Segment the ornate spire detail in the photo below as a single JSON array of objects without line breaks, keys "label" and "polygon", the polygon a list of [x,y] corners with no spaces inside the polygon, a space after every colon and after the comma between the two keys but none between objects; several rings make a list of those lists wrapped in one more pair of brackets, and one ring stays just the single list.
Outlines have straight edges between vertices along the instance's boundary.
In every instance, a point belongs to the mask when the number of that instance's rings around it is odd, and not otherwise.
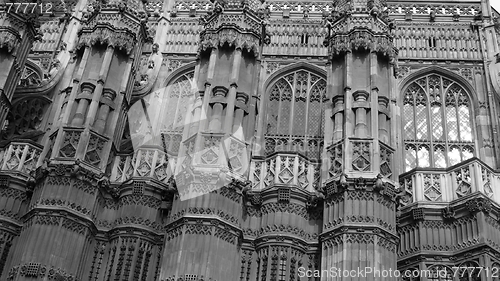
[{"label": "ornate spire detail", "polygon": [[132,5],[125,0],[118,3],[114,2],[109,4],[104,4],[100,1],[93,0],[87,6],[83,14],[83,25],[79,32],[79,42],[76,49],[78,49],[84,46],[90,46],[98,43],[105,44],[124,51],[128,54],[133,50],[134,46],[141,42],[149,41],[152,39],[147,26],[147,16],[142,6]]},{"label": "ornate spire detail", "polygon": [[200,23],[204,26],[205,30],[201,34],[200,52],[209,48],[215,48],[226,43],[237,48],[246,49],[253,52],[257,57],[260,52],[261,43],[270,44],[270,36],[266,33],[266,29],[270,12],[265,0],[261,0],[261,4],[256,11],[249,9],[245,1],[235,3],[231,3],[221,0],[210,0],[214,3],[212,10],[205,16],[200,18]]},{"label": "ornate spire detail", "polygon": [[335,1],[331,13],[324,13],[324,24],[328,30],[328,34],[324,41],[324,46],[329,48],[329,52],[330,56],[335,56],[347,52],[355,51],[359,49],[363,49],[378,53],[390,57],[395,57],[398,53],[394,46],[392,32],[394,28],[394,21],[389,18],[388,9],[384,1],[376,0],[371,0],[367,2],[366,6],[360,6],[361,1],[344,1]]}]

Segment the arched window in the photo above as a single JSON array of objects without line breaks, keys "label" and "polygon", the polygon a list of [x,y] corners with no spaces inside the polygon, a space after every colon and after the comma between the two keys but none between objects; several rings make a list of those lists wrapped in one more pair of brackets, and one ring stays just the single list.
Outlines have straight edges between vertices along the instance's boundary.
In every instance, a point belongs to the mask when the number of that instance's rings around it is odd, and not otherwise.
[{"label": "arched window", "polygon": [[161,128],[164,145],[167,151],[173,154],[177,154],[178,152],[184,129],[186,114],[188,110],[188,107],[195,93],[193,90],[193,78],[194,72],[190,72],[180,76],[169,85],[165,94],[165,98],[167,99],[167,105],[164,111],[162,126]]},{"label": "arched window", "polygon": [[294,151],[299,152],[311,158],[318,158],[321,152],[323,141],[323,134],[324,118],[323,103],[326,99],[326,82],[324,78],[312,72],[305,70],[299,70],[285,75],[272,84],[268,91],[267,110],[267,127],[265,132],[266,144],[266,154],[270,154],[278,151]]},{"label": "arched window", "polygon": [[403,109],[403,133],[405,153],[405,170],[407,171],[416,167],[428,167],[443,168],[451,166],[474,156],[474,146],[472,128],[471,102],[464,88],[457,83],[443,76],[435,74],[431,74],[420,78],[413,82],[404,90]]},{"label": "arched window", "polygon": [[193,87],[193,72],[191,71],[176,78],[166,87],[157,90],[142,98],[133,104],[128,113],[128,119],[131,137],[134,149],[140,146],[147,145],[159,145],[161,141],[169,154],[177,155],[184,130],[185,119],[190,106],[193,103],[196,92]]},{"label": "arched window", "polygon": [[428,269],[429,275],[428,273],[427,280],[430,281],[452,281],[454,280],[453,275],[453,271],[449,267],[441,265],[436,265],[431,267]]}]

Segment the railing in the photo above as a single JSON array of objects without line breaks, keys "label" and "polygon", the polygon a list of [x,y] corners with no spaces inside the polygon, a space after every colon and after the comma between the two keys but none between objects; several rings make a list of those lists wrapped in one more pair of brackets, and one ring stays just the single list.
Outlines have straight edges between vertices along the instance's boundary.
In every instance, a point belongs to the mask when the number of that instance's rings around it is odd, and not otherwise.
[{"label": "railing", "polygon": [[276,184],[281,185],[290,185],[307,190],[312,191],[319,182],[320,178],[320,163],[317,163],[309,161],[304,157],[295,153],[280,153],[263,160],[252,160],[251,167],[250,180],[252,181],[254,189],[263,189],[272,186]]},{"label": "railing", "polygon": [[400,176],[400,187],[406,190],[406,194],[402,201],[403,205],[407,205],[411,203],[419,201],[438,202],[449,202],[463,197],[476,192],[481,192],[498,203],[500,199],[500,192],[492,187],[500,185],[500,174],[495,172],[485,164],[475,157],[471,159],[446,169],[440,169],[418,168],[410,171]]},{"label": "railing", "polygon": [[23,142],[13,142],[8,146],[7,146],[0,157],[1,170],[6,171],[17,171],[28,175],[36,169],[38,161],[40,157],[42,150],[41,146],[29,143]]},{"label": "railing", "polygon": [[171,174],[171,166],[173,159],[169,160],[165,152],[159,149],[151,148],[139,148],[134,154],[128,155],[116,155],[111,177],[111,180],[115,182],[123,182],[133,177],[150,177],[166,184]]}]

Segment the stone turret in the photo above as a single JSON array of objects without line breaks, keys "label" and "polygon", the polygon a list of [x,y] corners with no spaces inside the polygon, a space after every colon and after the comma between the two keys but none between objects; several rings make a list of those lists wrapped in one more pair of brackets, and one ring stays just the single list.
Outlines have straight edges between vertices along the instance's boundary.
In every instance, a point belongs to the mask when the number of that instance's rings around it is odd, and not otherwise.
[{"label": "stone turret", "polygon": [[[216,280],[228,280],[238,275],[241,253],[241,241],[242,193],[248,173],[250,136],[253,134],[256,111],[256,103],[254,82],[260,71],[260,54],[265,35],[264,15],[251,10],[240,1],[236,2],[215,1],[210,12],[200,20],[205,28],[200,35],[201,39],[194,76],[194,83],[199,90],[188,110],[182,143],[174,170],[179,197],[174,200],[167,232],[161,278],[177,278],[187,276]],[[182,235],[176,230],[186,229]],[[198,214],[206,214],[203,218]]]},{"label": "stone turret", "polygon": [[[131,273],[119,268],[118,264],[124,255],[132,253],[135,259],[127,262],[129,266],[141,265],[152,255],[154,239],[142,240],[133,235],[122,237],[123,230],[116,230],[110,243],[101,243],[96,234],[98,220],[105,220],[107,215],[97,211],[120,196],[127,197],[127,189],[123,187],[121,195],[110,186],[105,174],[112,148],[121,137],[125,123],[126,111],[131,101],[135,73],[143,45],[149,36],[145,23],[145,14],[140,1],[125,3],[90,1],[82,13],[76,11],[75,16],[82,19],[74,52],[76,56],[72,63],[76,64],[70,80],[69,87],[64,90],[67,98],[57,112],[53,123],[59,126],[47,140],[42,154],[46,160],[32,177],[34,189],[29,210],[25,215],[26,226],[20,235],[19,251],[13,255],[8,280],[27,280],[34,277],[52,276],[58,278],[81,280],[89,274],[82,269],[90,266],[91,260],[87,257],[94,252],[113,266],[109,274],[126,277]],[[142,212],[126,203],[116,204],[121,214]],[[139,206],[147,211],[157,209],[153,197],[151,205],[146,204]],[[92,271],[90,275],[94,275],[104,277],[104,272]]]},{"label": "stone turret", "polygon": [[[397,52],[393,45],[391,33],[392,24],[383,13],[383,7],[381,1],[342,1],[325,20],[329,34],[324,43],[329,50],[330,64],[328,68],[329,76],[328,88],[332,101],[325,127],[325,151],[330,161],[323,171],[325,201],[323,222],[325,227],[320,238],[323,250],[321,268],[326,271],[335,268],[347,272],[367,269],[379,273],[365,276],[370,280],[397,280],[394,276],[380,276],[382,271],[396,270],[396,246],[398,239],[396,235],[396,210],[395,181],[398,177],[398,171],[393,164],[396,140],[392,132],[396,123],[393,117],[395,95],[394,63]],[[355,275],[343,276],[342,280],[356,280],[361,276]],[[324,280],[333,280],[333,275]]]}]

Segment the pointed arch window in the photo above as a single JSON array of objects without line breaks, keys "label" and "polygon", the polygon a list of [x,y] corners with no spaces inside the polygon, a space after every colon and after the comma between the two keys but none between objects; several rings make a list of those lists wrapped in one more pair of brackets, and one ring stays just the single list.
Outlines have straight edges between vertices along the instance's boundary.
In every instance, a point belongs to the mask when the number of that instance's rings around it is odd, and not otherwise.
[{"label": "pointed arch window", "polygon": [[270,154],[278,151],[292,151],[299,152],[311,158],[318,158],[322,149],[323,141],[324,114],[323,103],[326,99],[326,80],[322,77],[312,72],[305,70],[298,70],[285,75],[272,84],[268,91],[267,110],[267,128],[265,133],[266,143],[266,154]]},{"label": "pointed arch window", "polygon": [[403,132],[405,156],[405,171],[411,170],[416,167],[426,167],[443,168],[451,166],[474,156],[474,145],[472,127],[471,101],[464,88],[457,83],[443,76],[435,74],[431,74],[420,78],[410,84],[404,91],[403,106]]},{"label": "pointed arch window", "polygon": [[193,84],[193,80],[194,72],[189,72],[176,78],[168,87],[167,85],[165,96],[167,100],[167,105],[164,111],[163,120],[161,129],[164,146],[169,153],[177,154],[178,152],[184,129],[186,115],[188,111],[188,107],[192,98],[194,97]]}]

